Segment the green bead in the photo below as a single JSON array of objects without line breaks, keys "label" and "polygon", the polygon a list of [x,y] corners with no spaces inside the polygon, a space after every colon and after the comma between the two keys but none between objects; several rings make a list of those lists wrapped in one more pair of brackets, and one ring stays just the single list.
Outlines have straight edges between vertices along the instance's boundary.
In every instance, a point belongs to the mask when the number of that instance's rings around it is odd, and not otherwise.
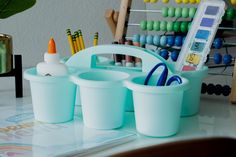
[{"label": "green bead", "polygon": [[227,8],[226,15],[226,19],[229,20],[233,20],[235,17],[235,10],[232,8],[228,9]]},{"label": "green bead", "polygon": [[189,8],[183,8],[182,11],[182,16],[183,18],[187,18],[189,15]]},{"label": "green bead", "polygon": [[167,17],[168,15],[168,7],[163,7],[162,10],[162,15],[163,17]]},{"label": "green bead", "polygon": [[177,7],[175,10],[175,16],[176,18],[180,18],[182,15],[182,8],[181,7]]},{"label": "green bead", "polygon": [[167,24],[167,31],[169,32],[173,31],[173,22],[172,21],[168,21]]},{"label": "green bead", "polygon": [[173,7],[169,7],[168,12],[168,17],[174,17],[175,15],[175,8]]},{"label": "green bead", "polygon": [[190,18],[194,18],[194,16],[196,12],[197,9],[193,7],[192,6],[189,10],[189,16]]},{"label": "green bead", "polygon": [[147,30],[152,31],[153,29],[153,23],[155,22],[151,21],[147,21]]},{"label": "green bead", "polygon": [[175,23],[174,21],[174,25],[173,28],[174,32],[179,32],[180,30],[180,23],[181,22],[177,21]]},{"label": "green bead", "polygon": [[153,30],[158,31],[160,31],[160,21],[154,21],[153,28]]},{"label": "green bead", "polygon": [[140,22],[140,27],[142,30],[146,30],[147,28],[147,21],[144,20]]},{"label": "green bead", "polygon": [[188,30],[190,30],[191,26],[192,23],[190,21],[188,24]]},{"label": "green bead", "polygon": [[182,21],[184,22],[181,22],[180,28],[181,32],[186,33],[188,30],[188,22],[186,21]]},{"label": "green bead", "polygon": [[166,31],[167,26],[167,22],[165,21],[161,21],[160,24],[160,30],[162,31]]}]

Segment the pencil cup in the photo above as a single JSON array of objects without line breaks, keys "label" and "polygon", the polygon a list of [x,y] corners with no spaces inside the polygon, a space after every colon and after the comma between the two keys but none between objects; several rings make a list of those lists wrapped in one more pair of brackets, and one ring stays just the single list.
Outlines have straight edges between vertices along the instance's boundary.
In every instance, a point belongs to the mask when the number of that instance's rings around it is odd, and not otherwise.
[{"label": "pencil cup", "polygon": [[75,84],[79,85],[81,101],[82,109],[83,120],[85,125],[90,128],[101,129],[112,129],[120,127],[123,125],[124,117],[124,113],[126,94],[127,90],[123,84],[123,80],[128,78],[130,74],[123,72],[103,70],[97,70],[95,71],[90,71],[81,73],[76,76],[72,76],[71,79]]},{"label": "pencil cup", "polygon": [[[24,77],[25,79],[30,81],[33,108],[35,119],[42,122],[51,123],[57,123],[66,122],[72,120],[74,115],[74,111],[75,95],[76,85],[70,82],[69,77],[69,75],[65,76],[41,76],[37,75],[36,68],[32,68],[27,70],[24,72]],[[74,69],[70,69],[70,74],[71,74],[77,71]]]},{"label": "pencil cup", "polygon": [[207,76],[208,72],[208,68],[207,67],[203,67],[203,69],[196,71],[190,71],[182,72],[181,75],[189,80],[190,88],[184,92],[184,94],[182,106],[181,116],[191,116],[197,114],[199,110],[200,97],[201,91],[201,87],[203,78]]},{"label": "pencil cup", "polygon": [[188,80],[182,77],[182,84],[175,85],[169,86],[155,86],[156,81],[159,76],[153,75],[148,83],[151,85],[145,86],[144,81],[146,76],[137,76],[125,81],[126,87],[133,91],[134,111],[136,124],[136,128],[139,133],[149,136],[156,137],[165,137],[173,135],[177,133],[179,128],[180,115],[181,109],[182,100],[184,91],[188,88]]}]

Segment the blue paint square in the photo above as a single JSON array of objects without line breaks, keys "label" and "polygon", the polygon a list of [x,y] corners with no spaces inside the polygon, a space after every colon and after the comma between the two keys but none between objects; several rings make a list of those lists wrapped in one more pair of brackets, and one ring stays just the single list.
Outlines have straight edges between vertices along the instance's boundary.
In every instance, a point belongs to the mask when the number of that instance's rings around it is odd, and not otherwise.
[{"label": "blue paint square", "polygon": [[212,27],[214,23],[214,19],[210,18],[203,18],[200,24],[200,26],[207,27]]},{"label": "blue paint square", "polygon": [[194,42],[191,47],[191,50],[197,52],[201,53],[203,50],[205,46],[205,43],[199,42]]},{"label": "blue paint square", "polygon": [[215,6],[208,6],[206,9],[205,14],[210,15],[216,15],[218,13],[219,9],[219,7]]},{"label": "blue paint square", "polygon": [[210,34],[211,33],[207,30],[198,30],[196,35],[195,38],[199,39],[203,39],[207,40]]}]

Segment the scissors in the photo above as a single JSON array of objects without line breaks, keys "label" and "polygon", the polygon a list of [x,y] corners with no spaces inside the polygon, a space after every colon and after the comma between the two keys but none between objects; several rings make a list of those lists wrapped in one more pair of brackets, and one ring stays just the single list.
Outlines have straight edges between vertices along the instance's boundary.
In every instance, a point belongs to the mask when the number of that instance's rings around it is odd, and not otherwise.
[{"label": "scissors", "polygon": [[[157,65],[152,68],[145,79],[144,84],[144,85],[148,85],[148,83],[154,71],[161,66],[165,67],[164,68],[160,76],[160,77],[157,82],[156,86],[165,86],[166,83],[166,87],[167,86],[171,85],[175,80],[178,84],[181,84],[182,82],[182,80],[179,76],[175,75],[171,77],[167,80],[168,72],[168,68],[167,68],[166,64],[162,63],[158,63]],[[166,82],[167,81],[167,84]]]}]

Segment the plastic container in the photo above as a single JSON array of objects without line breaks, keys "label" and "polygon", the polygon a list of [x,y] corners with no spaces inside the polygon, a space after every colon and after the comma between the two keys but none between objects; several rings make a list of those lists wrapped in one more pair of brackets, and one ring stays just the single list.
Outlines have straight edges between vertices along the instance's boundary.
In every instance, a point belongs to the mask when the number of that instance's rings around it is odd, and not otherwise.
[{"label": "plastic container", "polygon": [[180,115],[181,109],[182,100],[184,91],[188,88],[188,80],[182,77],[182,84],[169,86],[153,86],[156,82],[157,75],[153,75],[148,83],[151,85],[147,86],[143,85],[146,76],[136,76],[126,81],[125,80],[126,87],[133,91],[133,95],[134,107],[136,126],[138,132],[145,135],[155,137],[165,137],[173,135],[177,133],[179,128]]},{"label": "plastic container", "polygon": [[201,70],[193,71],[186,71],[181,73],[182,76],[189,80],[190,88],[184,92],[184,94],[182,106],[181,116],[191,116],[197,114],[199,110],[200,97],[201,91],[202,82],[203,78],[207,76],[208,72],[208,69],[205,65]]},{"label": "plastic container", "polygon": [[[74,115],[75,93],[76,89],[76,85],[73,84],[69,79],[69,75],[65,76],[41,76],[37,75],[35,67],[30,69],[26,70],[24,73],[24,77],[25,79],[30,81],[31,92],[32,98],[33,108],[35,119],[42,122],[51,123],[57,123],[66,122],[72,120]],[[69,69],[69,73],[71,74],[77,71],[74,69]]]},{"label": "plastic container", "polygon": [[82,109],[83,120],[85,125],[90,128],[101,129],[112,129],[120,127],[123,125],[124,117],[125,102],[127,89],[123,86],[123,81],[129,77],[129,73],[115,71],[103,70],[92,70],[90,71],[81,73],[76,76],[72,76],[71,79],[75,84],[79,85],[81,101]]}]

